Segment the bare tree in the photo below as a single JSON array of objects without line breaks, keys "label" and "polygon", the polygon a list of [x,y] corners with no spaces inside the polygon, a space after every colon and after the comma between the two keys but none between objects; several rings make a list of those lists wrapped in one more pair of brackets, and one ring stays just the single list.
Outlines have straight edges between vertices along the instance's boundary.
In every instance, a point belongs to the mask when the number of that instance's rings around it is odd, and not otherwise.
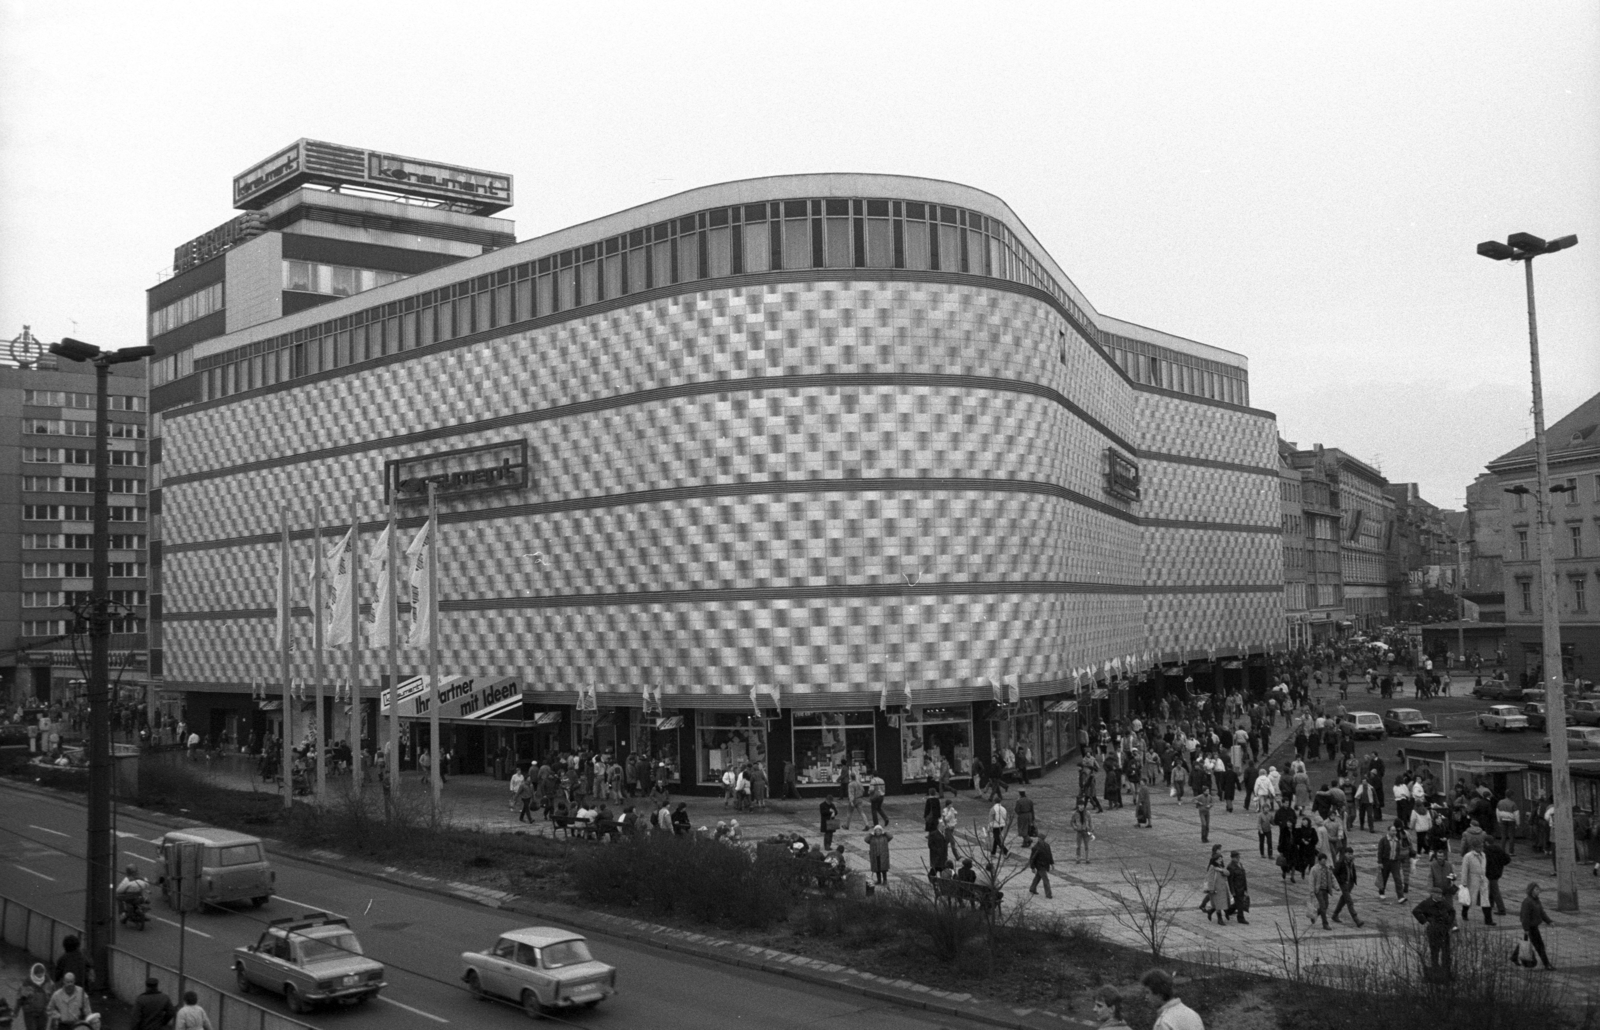
[{"label": "bare tree", "polygon": [[1121,926],[1137,934],[1148,946],[1153,958],[1160,960],[1165,941],[1172,927],[1192,896],[1193,891],[1182,891],[1177,885],[1178,871],[1169,863],[1165,870],[1158,875],[1152,866],[1143,872],[1124,866],[1120,874],[1130,890],[1114,894],[1114,904],[1108,904],[1109,914]]}]

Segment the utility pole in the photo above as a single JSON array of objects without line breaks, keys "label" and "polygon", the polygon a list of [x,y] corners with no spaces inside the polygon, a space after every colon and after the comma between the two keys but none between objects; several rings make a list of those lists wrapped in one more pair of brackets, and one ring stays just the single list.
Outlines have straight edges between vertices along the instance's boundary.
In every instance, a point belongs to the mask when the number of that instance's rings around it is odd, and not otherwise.
[{"label": "utility pole", "polygon": [[110,738],[108,548],[108,500],[109,486],[108,451],[109,367],[155,355],[153,347],[137,347],[108,352],[78,340],[65,338],[49,348],[52,353],[70,360],[93,364],[96,376],[95,470],[93,502],[92,582],[89,606],[90,668],[86,686],[89,709],[89,771],[85,916],[86,946],[91,964],[104,976],[108,967],[108,949],[114,929],[111,812],[113,770]]}]

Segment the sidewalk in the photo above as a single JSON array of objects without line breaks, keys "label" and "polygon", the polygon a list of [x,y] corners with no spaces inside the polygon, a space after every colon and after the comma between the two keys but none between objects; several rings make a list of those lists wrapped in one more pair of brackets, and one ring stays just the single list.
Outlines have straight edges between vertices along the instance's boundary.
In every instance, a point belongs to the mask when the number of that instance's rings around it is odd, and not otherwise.
[{"label": "sidewalk", "polygon": [[[1132,896],[1122,870],[1161,874],[1170,866],[1177,871],[1182,909],[1165,945],[1166,955],[1277,976],[1283,973],[1280,933],[1290,934],[1286,905],[1292,907],[1303,934],[1301,962],[1341,965],[1379,939],[1385,927],[1398,930],[1412,923],[1410,911],[1425,896],[1419,887],[1404,906],[1376,898],[1376,847],[1380,834],[1354,829],[1349,836],[1360,867],[1355,899],[1366,928],[1335,924],[1333,931],[1307,930],[1307,890],[1303,882],[1285,886],[1277,865],[1257,852],[1256,815],[1237,804],[1230,814],[1219,801],[1211,815],[1211,842],[1239,852],[1249,874],[1252,904],[1248,925],[1209,923],[1196,908],[1210,846],[1200,842],[1198,815],[1189,798],[1179,805],[1162,789],[1152,792],[1152,828],[1135,828],[1133,805],[1094,816],[1096,840],[1090,865],[1073,863],[1074,836],[1068,825],[1077,789],[1076,764],[1059,767],[1023,788],[1036,803],[1036,822],[1050,835],[1056,860],[1053,899],[1027,895],[1026,852],[1018,846],[1003,864],[1005,873],[1019,873],[1006,888],[1007,903],[1092,922],[1111,942],[1144,949],[1145,943],[1110,917],[1118,895]],[[1507,950],[1521,936],[1516,916],[1528,881],[1540,881],[1554,926],[1545,928],[1545,940],[1558,977],[1581,998],[1600,984],[1600,880],[1579,866],[1580,913],[1556,912],[1552,862],[1521,841],[1500,885],[1509,913],[1486,928],[1477,909],[1461,932],[1497,934]],[[737,812],[714,797],[679,797],[687,802],[693,826],[714,828],[719,820],[737,818],[746,842],[786,831],[819,842],[817,801],[773,800],[766,811]],[[554,833],[548,822],[518,823],[506,782],[482,776],[458,776],[448,780],[443,793],[458,824],[493,832]],[[922,796],[886,798],[893,875],[908,883],[926,876],[926,835],[921,825]],[[963,849],[987,854],[986,822],[990,804],[968,791],[957,796]],[[229,758],[203,766],[218,783],[251,790],[254,764],[239,758]],[[866,835],[859,827],[834,834],[853,869],[867,871]],[[1333,778],[1331,760],[1308,764],[1314,785]],[[1288,743],[1281,724],[1275,728],[1274,763],[1283,759]],[[1005,794],[1008,810],[1018,796],[1015,784]]]}]

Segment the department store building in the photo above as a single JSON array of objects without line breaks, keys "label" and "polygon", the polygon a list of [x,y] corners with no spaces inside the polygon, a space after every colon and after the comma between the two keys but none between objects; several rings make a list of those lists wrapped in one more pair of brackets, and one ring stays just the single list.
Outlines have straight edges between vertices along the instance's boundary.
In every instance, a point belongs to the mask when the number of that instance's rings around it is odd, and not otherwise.
[{"label": "department store building", "polygon": [[[972,187],[916,177],[852,174],[778,176],[702,187],[519,243],[494,212],[510,202],[510,176],[468,188],[496,202],[420,204],[311,175],[304,140],[300,161],[253,198],[261,173],[241,176],[256,232],[199,263],[228,262],[222,307],[241,297],[257,314],[163,348],[151,398],[158,434],[160,619],[153,656],[166,689],[186,692],[190,719],[260,733],[280,690],[273,636],[279,505],[287,505],[297,563],[294,676],[310,678],[313,503],[322,504],[324,546],[341,536],[353,500],[370,547],[395,496],[405,542],[424,520],[424,481],[439,483],[443,733],[461,772],[490,771],[505,752],[524,760],[587,743],[668,763],[677,791],[709,789],[731,763],[764,762],[775,784],[792,761],[802,793],[819,790],[856,762],[911,790],[938,753],[961,774],[1009,749],[1048,766],[1074,751],[1079,724],[1122,715],[1134,680],[1156,688],[1204,668],[1239,681],[1284,635],[1283,564],[1275,416],[1251,406],[1244,356],[1097,313],[1004,201]],[[400,678],[407,753],[426,745],[427,722],[413,701],[425,655],[404,650]],[[388,679],[382,651],[362,652],[363,724],[388,734],[374,694]],[[425,268],[381,219],[431,220],[437,267]],[[352,714],[330,701],[319,715],[335,734]],[[289,302],[338,276],[346,289]],[[349,216],[283,217],[294,206]]]}]

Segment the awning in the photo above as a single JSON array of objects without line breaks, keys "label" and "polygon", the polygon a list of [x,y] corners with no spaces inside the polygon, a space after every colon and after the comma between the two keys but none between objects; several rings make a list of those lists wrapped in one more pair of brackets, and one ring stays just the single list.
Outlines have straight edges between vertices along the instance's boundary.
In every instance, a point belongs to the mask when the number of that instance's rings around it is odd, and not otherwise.
[{"label": "awning", "polygon": [[1091,694],[1091,700],[1105,700],[1108,696],[1108,688],[1095,688]]},{"label": "awning", "polygon": [[535,714],[532,721],[534,725],[548,725],[557,724],[561,721],[563,712],[558,711],[540,711]]},{"label": "awning", "polygon": [[279,700],[270,700],[258,702],[258,711],[281,711],[282,707],[282,702],[280,698]]},{"label": "awning", "polygon": [[678,715],[656,719],[655,731],[664,731],[677,730],[681,728],[683,724],[683,716]]},{"label": "awning", "polygon": [[1069,714],[1078,711],[1078,702],[1075,700],[1061,700],[1050,704],[1046,709],[1046,713],[1057,714]]}]

